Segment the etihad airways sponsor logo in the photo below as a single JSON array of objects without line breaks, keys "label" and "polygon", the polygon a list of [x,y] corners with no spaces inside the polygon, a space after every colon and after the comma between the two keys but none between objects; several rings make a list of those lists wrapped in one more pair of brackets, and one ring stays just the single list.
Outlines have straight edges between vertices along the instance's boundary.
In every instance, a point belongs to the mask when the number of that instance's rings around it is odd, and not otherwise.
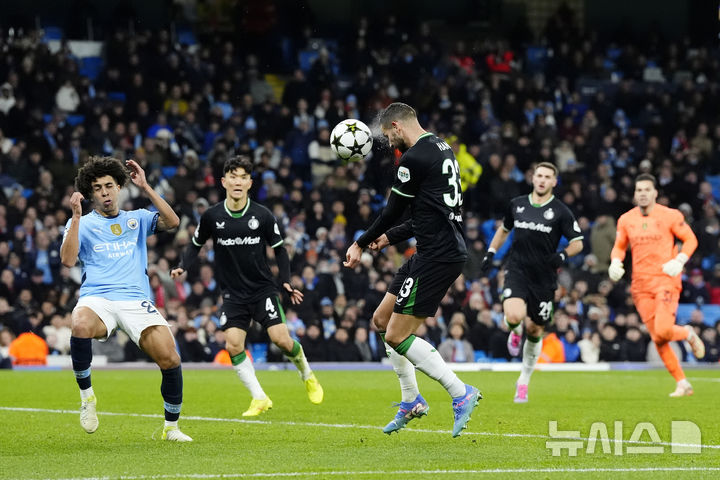
[{"label": "etihad airways sponsor logo", "polygon": [[253,237],[245,236],[247,237],[223,238],[218,238],[217,243],[224,246],[243,245],[255,245],[260,243],[260,236]]},{"label": "etihad airways sponsor logo", "polygon": [[135,247],[137,241],[129,240],[123,240],[125,241],[105,242],[92,245],[95,252],[104,252],[119,251],[129,249]]},{"label": "etihad airways sponsor logo", "polygon": [[535,231],[539,231],[545,233],[549,233],[552,231],[552,227],[539,223],[523,221],[515,220],[514,227],[520,229],[526,229]]},{"label": "etihad airways sponsor logo", "polygon": [[126,256],[132,255],[136,246],[136,242],[132,240],[122,240],[124,241],[106,242],[95,244],[92,245],[93,251],[103,254],[107,254],[107,258],[120,258]]}]

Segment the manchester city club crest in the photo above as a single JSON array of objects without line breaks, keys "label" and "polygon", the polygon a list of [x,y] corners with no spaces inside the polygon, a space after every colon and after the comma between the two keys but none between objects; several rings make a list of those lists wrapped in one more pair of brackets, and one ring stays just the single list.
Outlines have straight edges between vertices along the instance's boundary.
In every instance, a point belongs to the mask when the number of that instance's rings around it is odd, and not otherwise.
[{"label": "manchester city club crest", "polygon": [[258,220],[253,216],[248,222],[248,227],[253,230],[256,230],[259,226],[259,220]]},{"label": "manchester city club crest", "polygon": [[551,209],[553,208],[548,208],[543,214],[543,216],[546,220],[550,220],[554,218],[555,215],[553,210]]},{"label": "manchester city club crest", "polygon": [[112,224],[110,227],[112,233],[118,236],[121,235],[122,231],[121,226],[118,224]]},{"label": "manchester city club crest", "polygon": [[137,219],[133,218],[129,218],[127,222],[127,227],[133,230],[138,228],[138,223]]}]

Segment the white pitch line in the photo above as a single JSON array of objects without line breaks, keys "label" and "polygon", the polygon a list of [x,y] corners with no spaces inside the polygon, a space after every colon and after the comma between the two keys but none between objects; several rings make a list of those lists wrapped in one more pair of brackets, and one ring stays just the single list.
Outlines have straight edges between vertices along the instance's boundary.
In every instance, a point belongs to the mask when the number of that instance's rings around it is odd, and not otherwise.
[{"label": "white pitch line", "polygon": [[720,382],[720,378],[706,377],[689,377],[688,380],[697,381]]},{"label": "white pitch line", "polygon": [[653,472],[720,472],[720,467],[640,467],[636,468],[546,468],[487,469],[449,470],[405,470],[383,471],[330,471],[308,472],[283,472],[249,473],[209,474],[185,474],[141,475],[126,475],[114,477],[76,477],[61,479],[42,479],[46,480],[156,480],[180,478],[207,479],[224,478],[268,478],[317,476],[346,478],[350,476],[361,476],[370,475],[379,476],[384,478],[389,475],[446,475],[469,474],[508,474],[541,473],[547,474],[558,473],[630,473]]},{"label": "white pitch line", "polygon": [[[189,416],[182,415],[182,419],[187,420],[252,424],[268,424],[310,427],[378,430],[378,425],[339,424],[334,424],[314,422],[277,421],[255,420],[248,420],[232,418]],[[588,437],[553,437],[548,435],[534,434],[483,432],[470,432],[464,431],[462,436],[488,436],[510,438],[531,438],[549,440],[577,440],[590,441]],[[720,445],[714,444],[690,444],[684,443],[618,440],[609,437],[607,440],[612,443],[622,443],[636,445],[644,445],[678,447],[714,449],[720,449]],[[50,409],[45,409],[25,407],[6,407],[0,406],[0,411],[10,411],[43,413],[78,414],[78,410]],[[118,416],[142,418],[164,418],[163,415],[157,414],[126,413],[114,412],[97,412],[98,415],[109,416]],[[450,434],[450,430],[436,430],[412,428],[405,428],[404,431],[423,433],[442,434]]]}]

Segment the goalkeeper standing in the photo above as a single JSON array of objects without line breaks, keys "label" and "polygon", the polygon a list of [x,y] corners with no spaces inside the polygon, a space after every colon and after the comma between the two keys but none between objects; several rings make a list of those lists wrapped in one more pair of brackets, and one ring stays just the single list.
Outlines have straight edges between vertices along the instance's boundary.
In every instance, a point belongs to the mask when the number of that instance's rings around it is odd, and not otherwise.
[{"label": "goalkeeper standing", "polygon": [[[675,325],[675,313],[678,306],[681,289],[681,273],[685,264],[698,245],[697,239],[680,211],[656,203],[657,194],[656,180],[651,174],[642,174],[636,177],[634,197],[637,206],[624,214],[618,219],[616,240],[611,255],[611,264],[608,271],[610,279],[617,282],[624,274],[623,261],[629,244],[632,254],[632,273],[631,294],[637,310],[648,330],[666,367],[677,382],[676,390],[669,395],[676,397],[692,395],[693,390],[668,342],[687,340],[696,358],[703,358],[705,351],[703,343],[690,325],[683,327]],[[679,253],[675,241],[677,237],[683,244]]]}]

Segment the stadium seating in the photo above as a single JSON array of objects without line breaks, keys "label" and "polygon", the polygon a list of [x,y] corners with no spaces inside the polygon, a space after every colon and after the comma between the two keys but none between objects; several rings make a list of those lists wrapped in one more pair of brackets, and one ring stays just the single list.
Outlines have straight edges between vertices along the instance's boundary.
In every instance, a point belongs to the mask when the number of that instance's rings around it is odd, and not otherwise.
[{"label": "stadium seating", "polygon": [[80,60],[80,66],[79,71],[80,75],[88,77],[90,80],[94,81],[97,79],[103,68],[104,60],[100,57],[85,57]]},{"label": "stadium seating", "polygon": [[695,304],[679,304],[676,315],[677,323],[682,325],[687,324],[690,320],[692,311],[698,309],[702,310],[704,323],[709,326],[714,326],[717,321],[720,320],[720,305],[711,305],[713,304],[699,306]]},{"label": "stadium seating", "polygon": [[64,36],[64,33],[62,28],[55,26],[43,26],[43,41],[45,42],[53,40],[62,40]]}]

